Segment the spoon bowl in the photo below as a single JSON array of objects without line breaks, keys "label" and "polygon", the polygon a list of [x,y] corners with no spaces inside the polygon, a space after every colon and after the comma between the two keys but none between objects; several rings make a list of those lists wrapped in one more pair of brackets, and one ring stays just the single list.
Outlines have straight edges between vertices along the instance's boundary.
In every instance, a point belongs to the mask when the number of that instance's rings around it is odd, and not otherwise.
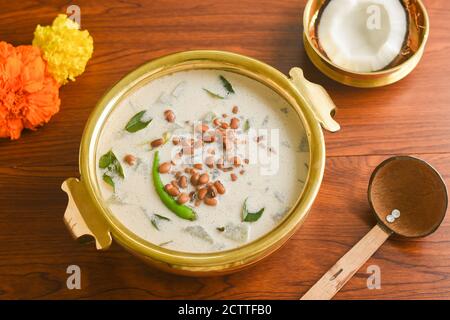
[{"label": "spoon bowl", "polygon": [[[446,187],[444,181],[436,170],[423,160],[408,156],[396,156],[383,161],[374,171],[369,182],[368,195],[369,202],[377,219],[379,224],[397,235],[408,238],[424,237],[434,232],[443,221],[447,208],[448,200]],[[395,209],[400,210],[401,216],[392,223],[387,222],[386,218]]]},{"label": "spoon bowl", "polygon": [[[408,156],[396,156],[383,161],[374,171],[369,181],[368,196],[370,205],[378,223],[319,280],[302,298],[302,300],[318,300],[331,299],[392,234],[407,238],[423,237],[435,232],[444,219],[447,210],[448,200],[446,187],[442,178],[436,170],[423,160]],[[393,212],[399,214],[394,218]]]}]

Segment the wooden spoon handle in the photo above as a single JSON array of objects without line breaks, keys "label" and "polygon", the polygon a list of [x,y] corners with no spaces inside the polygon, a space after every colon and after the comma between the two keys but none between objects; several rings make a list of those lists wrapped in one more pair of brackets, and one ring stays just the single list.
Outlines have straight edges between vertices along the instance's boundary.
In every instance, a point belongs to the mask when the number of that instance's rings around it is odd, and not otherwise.
[{"label": "wooden spoon handle", "polygon": [[388,231],[386,231],[377,224],[349,251],[300,299],[303,300],[330,300],[360,268],[377,250],[388,238],[392,234]]}]

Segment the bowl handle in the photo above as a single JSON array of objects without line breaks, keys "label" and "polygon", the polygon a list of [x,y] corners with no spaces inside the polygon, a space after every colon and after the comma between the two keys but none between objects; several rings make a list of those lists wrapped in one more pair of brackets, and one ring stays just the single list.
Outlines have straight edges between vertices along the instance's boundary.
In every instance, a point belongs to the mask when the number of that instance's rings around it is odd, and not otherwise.
[{"label": "bowl handle", "polygon": [[75,178],[69,178],[63,182],[61,188],[68,194],[68,204],[64,216],[64,221],[66,226],[73,237],[73,238],[83,242],[88,238],[94,238],[95,240],[97,250],[104,250],[109,248],[112,242],[112,238],[106,222],[97,215],[95,215],[95,209],[90,201],[83,183]]},{"label": "bowl handle", "polygon": [[335,132],[340,130],[340,126],[333,118],[336,111],[336,107],[331,98],[324,88],[305,79],[302,69],[295,67],[290,70],[289,74],[294,85],[311,107],[316,117],[324,129],[325,129],[331,132]]}]

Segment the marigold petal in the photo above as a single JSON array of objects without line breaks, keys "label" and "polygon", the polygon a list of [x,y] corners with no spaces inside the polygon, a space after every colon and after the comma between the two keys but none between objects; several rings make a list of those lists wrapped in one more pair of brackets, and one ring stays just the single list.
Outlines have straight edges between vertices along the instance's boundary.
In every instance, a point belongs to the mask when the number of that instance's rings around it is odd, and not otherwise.
[{"label": "marigold petal", "polygon": [[37,26],[34,34],[33,45],[39,47],[43,52],[44,59],[47,61],[49,70],[55,78],[61,84],[65,84],[70,80],[74,81],[75,77],[81,75],[84,71],[87,63],[91,57],[93,52],[93,40],[88,31],[86,30],[81,31],[78,24],[72,20],[68,19],[66,15],[60,14],[55,19],[51,26]]},{"label": "marigold petal", "polygon": [[32,93],[28,97],[28,105],[25,112],[24,124],[26,128],[33,129],[38,126],[48,122],[53,115],[59,112],[60,100],[58,95],[59,89],[58,85],[54,79],[46,79],[42,90]]},{"label": "marigold petal", "polygon": [[19,85],[20,87],[20,83],[18,83],[21,70],[21,62],[19,58],[15,54],[8,59],[6,61],[4,65],[3,66],[3,80],[5,84],[3,85],[5,86],[10,90],[15,90]]},{"label": "marigold petal", "polygon": [[23,124],[20,118],[14,118],[13,119],[9,119],[4,121],[0,121],[0,138],[8,138],[8,136],[11,140],[15,140],[20,138],[21,132],[23,129]]},{"label": "marigold petal", "polygon": [[59,111],[60,102],[59,95],[59,84],[47,70],[46,62],[44,61],[38,48],[30,46],[21,46],[16,48],[4,42],[0,42],[0,138],[4,138],[19,139],[21,132],[24,128],[33,129],[48,122],[53,115]]}]

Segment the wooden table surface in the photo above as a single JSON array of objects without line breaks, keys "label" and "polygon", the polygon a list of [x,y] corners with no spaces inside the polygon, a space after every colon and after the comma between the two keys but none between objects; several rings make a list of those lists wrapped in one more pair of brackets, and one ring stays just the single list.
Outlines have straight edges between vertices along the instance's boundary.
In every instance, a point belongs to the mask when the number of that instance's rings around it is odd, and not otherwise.
[{"label": "wooden table surface", "polygon": [[[35,132],[26,132],[19,141],[0,140],[0,299],[30,298],[35,299],[77,298],[212,299],[297,299],[354,244],[374,225],[366,195],[367,184],[371,172],[377,164],[391,155],[402,154],[416,155],[428,161],[440,171],[450,186],[450,65],[448,55],[450,48],[450,6],[447,0],[425,0],[431,20],[431,34],[423,59],[413,73],[403,80],[388,87],[370,90],[345,87],[326,78],[310,62],[305,54],[301,38],[301,21],[305,0],[156,1],[97,1],[79,0],[82,27],[89,30],[95,41],[94,55],[83,75],[61,89],[61,110],[48,125]],[[326,133],[327,157],[325,177],[318,197],[305,224],[283,248],[255,267],[229,276],[209,278],[191,278],[174,276],[151,269],[115,244],[106,252],[97,252],[92,245],[81,245],[72,240],[62,221],[67,199],[59,187],[66,177],[78,176],[78,150],[83,127],[96,102],[106,90],[127,73],[146,61],[174,52],[202,48],[228,50],[257,58],[286,73],[294,65],[303,68],[308,79],[321,84],[327,89],[338,107],[337,119],[343,130],[334,134]],[[409,241],[390,239],[338,294],[336,299],[450,299],[450,215],[435,234],[424,239]],[[2,1],[0,5],[0,39],[17,45],[30,44],[36,24],[49,24],[58,13],[65,12],[70,1]],[[66,268],[73,264],[81,266],[82,290],[68,290],[66,286]],[[367,290],[367,268],[376,264],[381,270],[381,290]]]}]

